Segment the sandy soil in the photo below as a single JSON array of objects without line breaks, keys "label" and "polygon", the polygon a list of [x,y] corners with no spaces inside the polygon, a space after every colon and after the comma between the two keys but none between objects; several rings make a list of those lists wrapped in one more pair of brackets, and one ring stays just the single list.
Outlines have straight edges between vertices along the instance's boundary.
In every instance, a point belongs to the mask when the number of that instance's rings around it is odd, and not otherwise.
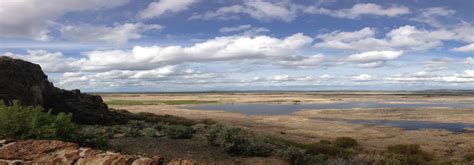
[{"label": "sandy soil", "polygon": [[[459,158],[468,153],[474,153],[474,133],[466,133],[456,134],[448,131],[431,129],[411,131],[406,131],[394,127],[351,124],[342,121],[320,120],[313,118],[346,119],[378,119],[401,120],[416,120],[446,122],[455,122],[474,123],[474,109],[441,109],[437,108],[423,109],[386,109],[382,110],[368,109],[334,110],[307,110],[298,112],[292,115],[270,116],[249,116],[241,114],[218,111],[207,111],[187,110],[185,106],[163,105],[152,105],[148,106],[111,106],[112,108],[128,110],[132,112],[150,112],[158,114],[170,114],[195,119],[210,118],[222,122],[229,123],[259,132],[292,139],[307,143],[326,139],[330,140],[342,136],[348,136],[357,139],[368,150],[384,150],[388,145],[399,144],[420,144],[423,149],[435,153],[439,159],[451,158]],[[295,99],[305,103],[319,103],[365,101],[393,102],[434,101],[469,102],[474,101],[474,96],[442,96],[398,94],[392,95],[376,93],[362,94],[282,93],[199,93],[197,94],[113,94],[102,95],[105,100],[212,100],[224,103],[248,103],[258,102],[281,103],[292,103]]]}]

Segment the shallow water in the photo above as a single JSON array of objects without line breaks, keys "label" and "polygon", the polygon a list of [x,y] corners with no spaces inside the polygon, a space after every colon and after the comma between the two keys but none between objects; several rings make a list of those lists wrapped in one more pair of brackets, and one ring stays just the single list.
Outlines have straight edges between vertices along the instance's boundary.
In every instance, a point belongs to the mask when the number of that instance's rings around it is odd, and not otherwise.
[{"label": "shallow water", "polygon": [[415,108],[432,107],[459,108],[474,108],[474,104],[469,104],[454,102],[441,102],[419,103],[394,103],[394,104],[374,102],[345,102],[341,103],[335,103],[313,104],[272,104],[268,103],[248,104],[220,104],[204,105],[200,105],[189,107],[186,109],[195,110],[210,110],[232,112],[241,113],[249,115],[291,115],[292,113],[300,111],[306,109],[341,109],[364,108]]},{"label": "shallow water", "polygon": [[311,118],[313,119],[320,120],[341,121],[350,123],[354,124],[373,125],[378,125],[396,127],[406,130],[432,129],[441,129],[446,130],[457,133],[461,133],[466,131],[465,128],[474,128],[474,124],[460,123],[446,123],[438,122],[418,121],[396,120],[359,120],[337,119],[333,119],[315,118]]}]

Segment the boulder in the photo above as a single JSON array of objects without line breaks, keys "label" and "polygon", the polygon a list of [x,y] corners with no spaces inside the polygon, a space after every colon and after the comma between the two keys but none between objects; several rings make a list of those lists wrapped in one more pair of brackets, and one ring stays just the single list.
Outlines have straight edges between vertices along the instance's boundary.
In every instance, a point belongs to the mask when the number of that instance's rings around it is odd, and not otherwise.
[{"label": "boulder", "polygon": [[115,112],[110,111],[100,96],[96,96],[82,93],[78,90],[74,90],[70,91],[61,89],[54,87],[53,83],[49,82],[47,77],[44,73],[39,65],[25,61],[4,56],[0,56],[0,100],[3,100],[4,104],[11,105],[13,100],[19,100],[20,104],[34,106],[38,105],[43,107],[47,110],[52,110],[52,113],[57,113],[61,112],[72,113],[74,122],[81,124],[118,124],[127,122],[126,118]]},{"label": "boulder", "polygon": [[82,148],[77,145],[78,144],[59,141],[45,140],[26,140],[22,141],[10,141],[5,145],[0,147],[0,165],[17,164],[69,164],[86,165],[90,164],[107,165],[113,164],[134,165],[164,165],[164,159],[160,156],[153,156],[152,158],[129,155],[125,155],[118,153],[108,152],[96,150],[89,148]]}]

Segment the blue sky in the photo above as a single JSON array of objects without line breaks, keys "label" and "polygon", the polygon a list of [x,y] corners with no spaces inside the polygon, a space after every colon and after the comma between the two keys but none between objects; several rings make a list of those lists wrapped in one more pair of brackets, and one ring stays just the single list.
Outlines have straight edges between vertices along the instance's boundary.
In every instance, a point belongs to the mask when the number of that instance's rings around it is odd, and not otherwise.
[{"label": "blue sky", "polygon": [[0,2],[0,54],[26,60],[40,64],[55,85],[67,89],[80,89],[84,91],[193,91],[216,90],[411,90],[434,89],[474,89],[474,1],[467,0],[399,1],[369,1],[303,0],[299,1],[279,0],[245,0],[239,1],[217,0],[210,1],[200,0],[112,0],[108,1],[96,0],[35,0],[27,1],[8,0]]}]

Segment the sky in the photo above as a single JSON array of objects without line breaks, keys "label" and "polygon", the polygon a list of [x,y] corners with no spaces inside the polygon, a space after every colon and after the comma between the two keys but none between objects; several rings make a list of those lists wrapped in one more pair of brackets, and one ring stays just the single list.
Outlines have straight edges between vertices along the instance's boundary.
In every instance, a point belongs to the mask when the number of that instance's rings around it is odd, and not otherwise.
[{"label": "sky", "polygon": [[263,90],[415,90],[438,89],[474,89],[474,0],[429,0],[372,1],[358,0],[350,1],[338,0],[133,0],[1,0],[0,5],[0,55],[26,60],[40,65],[54,85],[66,89],[80,89],[87,92],[145,92]]}]

